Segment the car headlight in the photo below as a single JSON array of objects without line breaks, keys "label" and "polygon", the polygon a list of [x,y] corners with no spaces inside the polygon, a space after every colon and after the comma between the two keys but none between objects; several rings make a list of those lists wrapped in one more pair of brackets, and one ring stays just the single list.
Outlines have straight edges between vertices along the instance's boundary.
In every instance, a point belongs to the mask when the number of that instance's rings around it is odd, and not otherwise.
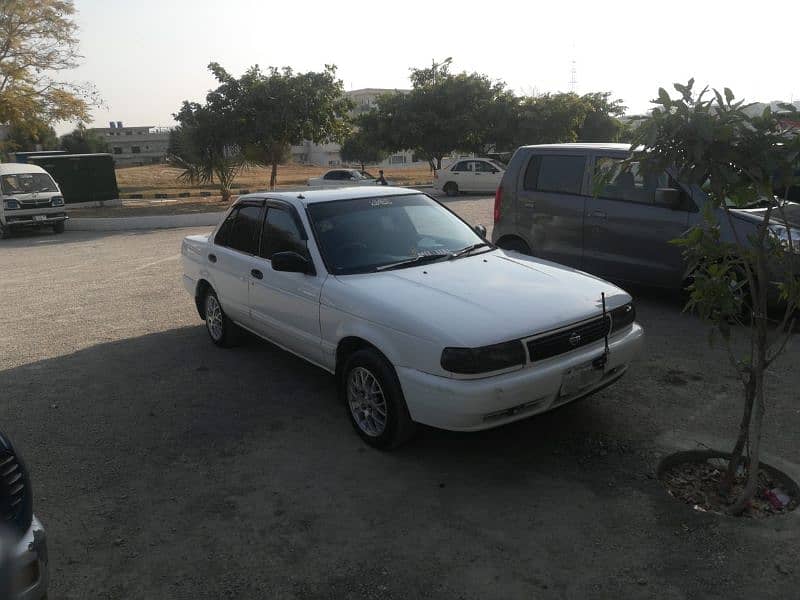
[{"label": "car headlight", "polygon": [[790,249],[794,252],[800,253],[800,229],[793,228],[789,228],[782,226],[770,226],[769,229],[771,234],[781,242],[786,249]]},{"label": "car headlight", "polygon": [[612,320],[611,335],[622,329],[629,326],[635,322],[636,316],[636,312],[633,303],[629,303],[618,308],[609,311]]},{"label": "car headlight", "polygon": [[526,360],[525,348],[520,340],[513,341],[496,344],[478,348],[463,348],[449,347],[442,350],[441,363],[442,368],[453,373],[470,374],[486,373],[524,364]]},{"label": "car headlight", "polygon": [[4,200],[4,208],[7,210],[13,210],[20,209],[20,203],[15,199],[8,199]]},{"label": "car headlight", "polygon": [[61,196],[55,196],[51,198],[51,206],[55,207],[59,207],[64,205],[64,198]]}]

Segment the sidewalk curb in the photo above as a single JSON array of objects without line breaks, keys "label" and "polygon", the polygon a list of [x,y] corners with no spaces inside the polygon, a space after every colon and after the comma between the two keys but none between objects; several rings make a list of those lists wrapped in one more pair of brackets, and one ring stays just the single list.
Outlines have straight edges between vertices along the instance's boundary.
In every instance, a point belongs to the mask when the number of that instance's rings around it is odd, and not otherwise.
[{"label": "sidewalk curb", "polygon": [[194,213],[178,215],[156,215],[133,217],[87,218],[70,218],[66,224],[66,229],[73,231],[110,231],[143,230],[190,227],[205,226],[214,226],[218,224],[225,212],[214,212],[212,213]]}]

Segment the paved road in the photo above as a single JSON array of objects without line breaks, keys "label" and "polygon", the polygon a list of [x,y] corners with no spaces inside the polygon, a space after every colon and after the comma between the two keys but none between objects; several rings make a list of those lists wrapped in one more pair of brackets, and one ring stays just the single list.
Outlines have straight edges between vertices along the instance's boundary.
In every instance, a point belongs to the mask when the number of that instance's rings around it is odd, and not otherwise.
[{"label": "paved road", "polygon": [[[467,435],[428,430],[408,446],[388,455],[368,449],[351,430],[330,376],[268,344],[254,341],[229,351],[213,348],[180,282],[179,242],[191,229],[129,234],[34,234],[0,242],[0,425],[23,451],[35,479],[36,509],[51,533],[52,598],[477,598],[787,598],[796,596],[800,574],[795,558],[800,536],[797,518],[742,524],[692,512],[668,498],[652,474],[658,459],[680,439],[713,444],[734,434],[740,391],[721,351],[708,349],[705,325],[680,312],[679,300],[637,291],[640,320],[647,328],[647,349],[619,384],[575,406],[494,431]],[[798,352],[796,345],[779,367],[771,386],[765,445],[770,453],[796,461],[800,423]],[[469,220],[489,224],[490,201],[464,197],[449,203]]]}]

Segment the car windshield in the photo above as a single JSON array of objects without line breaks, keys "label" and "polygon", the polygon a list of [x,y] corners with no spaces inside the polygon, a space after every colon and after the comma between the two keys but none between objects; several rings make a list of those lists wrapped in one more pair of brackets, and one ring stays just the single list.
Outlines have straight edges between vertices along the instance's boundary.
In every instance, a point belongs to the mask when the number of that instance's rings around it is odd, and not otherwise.
[{"label": "car windshield", "polygon": [[450,257],[453,253],[483,241],[468,225],[428,196],[422,194],[400,195],[324,202],[309,205],[308,212],[324,260],[334,275],[371,272],[398,263],[410,262],[395,267],[412,266],[415,259],[424,260]]},{"label": "car windshield", "polygon": [[0,183],[2,187],[2,191],[4,195],[20,194],[39,192],[54,192],[58,191],[55,183],[48,173],[21,173],[19,174],[12,174],[0,176]]}]

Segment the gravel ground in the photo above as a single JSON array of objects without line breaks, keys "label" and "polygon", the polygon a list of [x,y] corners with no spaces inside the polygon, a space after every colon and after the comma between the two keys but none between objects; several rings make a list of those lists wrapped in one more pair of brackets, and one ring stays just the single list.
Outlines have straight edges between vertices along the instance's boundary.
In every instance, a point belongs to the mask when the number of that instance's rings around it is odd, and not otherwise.
[{"label": "gravel ground", "polygon": [[[470,435],[427,429],[409,445],[388,455],[366,448],[351,429],[329,375],[268,344],[256,340],[229,351],[212,346],[180,281],[180,238],[201,229],[133,233],[31,233],[0,242],[0,424],[26,458],[34,479],[36,511],[49,530],[53,599],[112,598],[376,598],[667,598],[797,598],[800,573],[796,556],[800,535],[797,514],[758,523],[697,514],[667,496],[653,474],[659,458],[683,443],[717,445],[735,434],[740,392],[722,352],[708,347],[706,326],[681,311],[680,299],[636,290],[639,318],[647,333],[646,349],[620,383],[584,401],[501,429]],[[796,461],[800,423],[798,349],[795,343],[777,368],[769,387],[765,445],[770,455]],[[448,203],[471,222],[490,223],[491,200],[465,197]]]}]

